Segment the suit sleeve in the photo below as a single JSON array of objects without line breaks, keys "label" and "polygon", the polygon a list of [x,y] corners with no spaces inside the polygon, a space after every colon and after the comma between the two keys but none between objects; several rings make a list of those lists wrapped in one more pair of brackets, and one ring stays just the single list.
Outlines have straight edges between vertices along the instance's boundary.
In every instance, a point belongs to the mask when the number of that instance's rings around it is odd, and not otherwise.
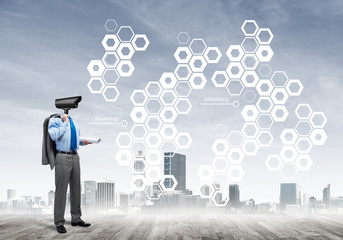
[{"label": "suit sleeve", "polygon": [[69,125],[69,123],[67,122],[63,122],[61,119],[57,118],[51,118],[49,122],[48,131],[50,136],[53,141],[55,141],[62,136],[63,136],[67,129]]}]

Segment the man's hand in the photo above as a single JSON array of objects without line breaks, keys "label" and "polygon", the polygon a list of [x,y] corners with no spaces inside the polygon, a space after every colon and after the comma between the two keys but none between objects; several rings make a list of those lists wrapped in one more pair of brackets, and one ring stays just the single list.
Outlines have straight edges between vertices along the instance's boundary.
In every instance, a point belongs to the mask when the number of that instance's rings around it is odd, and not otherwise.
[{"label": "man's hand", "polygon": [[64,122],[69,122],[69,116],[66,114],[65,114],[61,117],[63,121]]},{"label": "man's hand", "polygon": [[88,142],[86,138],[83,142],[84,147],[85,146],[89,144],[93,144],[89,142]]}]

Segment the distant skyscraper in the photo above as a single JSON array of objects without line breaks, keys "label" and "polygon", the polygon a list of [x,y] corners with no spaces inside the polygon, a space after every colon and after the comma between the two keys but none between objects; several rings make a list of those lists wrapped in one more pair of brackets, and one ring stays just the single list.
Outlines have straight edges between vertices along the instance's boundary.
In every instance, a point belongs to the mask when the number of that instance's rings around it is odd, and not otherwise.
[{"label": "distant skyscraper", "polygon": [[15,198],[16,194],[16,190],[14,189],[7,189],[7,200],[9,200]]},{"label": "distant skyscraper", "polygon": [[293,205],[297,204],[297,198],[298,194],[297,185],[296,183],[281,183],[280,186],[280,207],[283,211],[284,210],[286,209],[286,205]]},{"label": "distant skyscraper", "polygon": [[98,182],[97,185],[97,203],[98,211],[101,212],[106,212],[110,209],[113,209],[115,206],[115,182],[113,181],[105,181],[101,182]]},{"label": "distant skyscraper", "polygon": [[[186,156],[181,154],[169,152],[165,152],[167,153],[164,153],[164,174],[167,175],[173,175],[177,181],[178,183],[175,189],[176,190],[180,190],[186,193],[187,192],[186,187]],[[170,187],[171,183],[167,181],[165,186]]]},{"label": "distant skyscraper", "polygon": [[330,191],[330,184],[328,184],[323,190],[323,204],[325,204],[326,208],[329,208],[330,204],[330,200],[331,196]]},{"label": "distant skyscraper", "polygon": [[239,186],[236,184],[230,184],[229,187],[229,202],[232,207],[239,207],[240,203],[240,195]]},{"label": "distant skyscraper", "polygon": [[94,181],[84,181],[84,185],[83,189],[84,195],[84,205],[87,207],[95,207],[96,205],[96,182]]},{"label": "distant skyscraper", "polygon": [[54,196],[55,192],[52,190],[51,189],[48,193],[48,205],[51,206],[52,204],[53,199],[54,201]]}]

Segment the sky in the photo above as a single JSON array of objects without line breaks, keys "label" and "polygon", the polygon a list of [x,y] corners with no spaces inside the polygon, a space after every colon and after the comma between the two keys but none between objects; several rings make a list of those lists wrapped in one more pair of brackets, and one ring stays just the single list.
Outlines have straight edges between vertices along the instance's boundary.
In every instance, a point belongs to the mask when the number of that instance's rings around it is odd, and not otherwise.
[{"label": "sky", "polygon": [[[210,67],[205,74],[209,79],[215,68],[223,71],[228,63],[225,53],[230,44],[240,44],[244,37],[240,28],[245,19],[254,19],[260,27],[269,27],[275,35],[271,45],[275,55],[270,64],[272,70],[285,70],[290,78],[301,80],[304,86],[302,96],[288,99],[287,107],[292,117],[284,124],[277,125],[273,129],[277,134],[284,127],[295,127],[294,111],[298,103],[309,103],[314,111],[323,111],[328,119],[325,129],[328,139],[325,145],[314,147],[310,154],[314,162],[310,171],[306,173],[308,184],[302,188],[321,200],[322,189],[331,182],[332,196],[343,196],[342,132],[343,102],[342,60],[343,50],[341,46],[343,11],[342,1],[239,1],[180,1],[12,1],[0,0],[0,103],[1,113],[0,200],[5,200],[7,188],[16,188],[17,196],[30,195],[47,197],[47,191],[54,189],[54,174],[49,167],[41,165],[42,122],[50,113],[61,112],[54,107],[55,98],[82,95],[83,99],[78,108],[70,112],[81,128],[81,135],[102,137],[102,144],[83,147],[79,150],[83,180],[115,179],[117,191],[130,192],[131,169],[116,164],[115,155],[118,150],[115,139],[119,132],[127,131],[133,123],[129,116],[132,106],[129,98],[134,89],[143,89],[149,81],[158,81],[163,72],[172,72],[177,64],[173,55],[179,45],[176,38],[179,32],[188,32],[191,38],[203,38],[208,46],[217,46],[223,54],[222,60],[214,67]],[[150,41],[147,51],[135,53],[132,61],[136,68],[131,78],[121,78],[117,85],[121,95],[116,103],[106,103],[101,95],[90,93],[87,86],[90,77],[86,67],[91,59],[101,59],[105,51],[100,43],[106,33],[104,25],[107,19],[115,19],[120,26],[130,25],[136,33],[146,34]],[[229,130],[239,130],[244,122],[240,114],[241,109],[226,106],[204,107],[199,104],[206,97],[231,97],[225,90],[216,88],[209,82],[203,90],[193,91],[189,98],[193,106],[190,114],[178,118],[175,123],[179,131],[189,131],[193,139],[191,148],[179,152],[187,155],[187,187],[195,192],[200,182],[196,173],[200,164],[210,164],[214,157],[210,147],[216,136],[214,130],[216,125],[225,124]],[[264,163],[266,155],[280,151],[278,137],[271,148],[261,150],[257,156],[245,158],[242,166],[246,174],[240,184],[241,200],[253,198],[258,202],[278,201],[280,183],[285,181],[278,172],[269,172]],[[89,125],[98,116],[113,117],[130,122],[126,129],[118,125]]]}]

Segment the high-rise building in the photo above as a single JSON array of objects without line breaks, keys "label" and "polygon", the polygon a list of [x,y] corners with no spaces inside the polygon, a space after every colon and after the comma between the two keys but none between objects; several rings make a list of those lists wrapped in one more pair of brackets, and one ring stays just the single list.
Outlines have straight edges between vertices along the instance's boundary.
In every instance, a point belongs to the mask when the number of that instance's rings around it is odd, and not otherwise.
[{"label": "high-rise building", "polygon": [[84,205],[85,207],[89,207],[91,208],[96,206],[96,187],[97,185],[95,181],[84,181],[83,186],[83,191]]},{"label": "high-rise building", "polygon": [[55,192],[52,190],[51,189],[48,193],[48,205],[51,206],[54,199]]},{"label": "high-rise building", "polygon": [[297,203],[298,192],[298,188],[296,183],[281,183],[280,186],[280,206],[281,210],[285,210],[287,205],[296,205]]},{"label": "high-rise building", "polygon": [[325,204],[326,208],[329,208],[330,206],[330,200],[331,196],[330,191],[330,184],[328,184],[323,190],[323,204]]},{"label": "high-rise building", "polygon": [[16,190],[14,189],[7,189],[7,200],[14,199],[16,196]]},{"label": "high-rise building", "polygon": [[[180,190],[184,192],[185,193],[187,192],[186,187],[186,156],[181,154],[169,152],[165,152],[167,153],[164,153],[164,174],[167,175],[173,175],[178,183],[175,189],[176,190]],[[165,185],[169,188],[172,184],[170,180],[166,179]]]},{"label": "high-rise building", "polygon": [[240,206],[240,195],[239,186],[236,184],[230,184],[229,187],[229,202],[231,206],[236,208]]},{"label": "high-rise building", "polygon": [[96,197],[97,207],[99,212],[106,212],[115,207],[115,182],[113,181],[103,181],[97,183],[97,192]]}]

